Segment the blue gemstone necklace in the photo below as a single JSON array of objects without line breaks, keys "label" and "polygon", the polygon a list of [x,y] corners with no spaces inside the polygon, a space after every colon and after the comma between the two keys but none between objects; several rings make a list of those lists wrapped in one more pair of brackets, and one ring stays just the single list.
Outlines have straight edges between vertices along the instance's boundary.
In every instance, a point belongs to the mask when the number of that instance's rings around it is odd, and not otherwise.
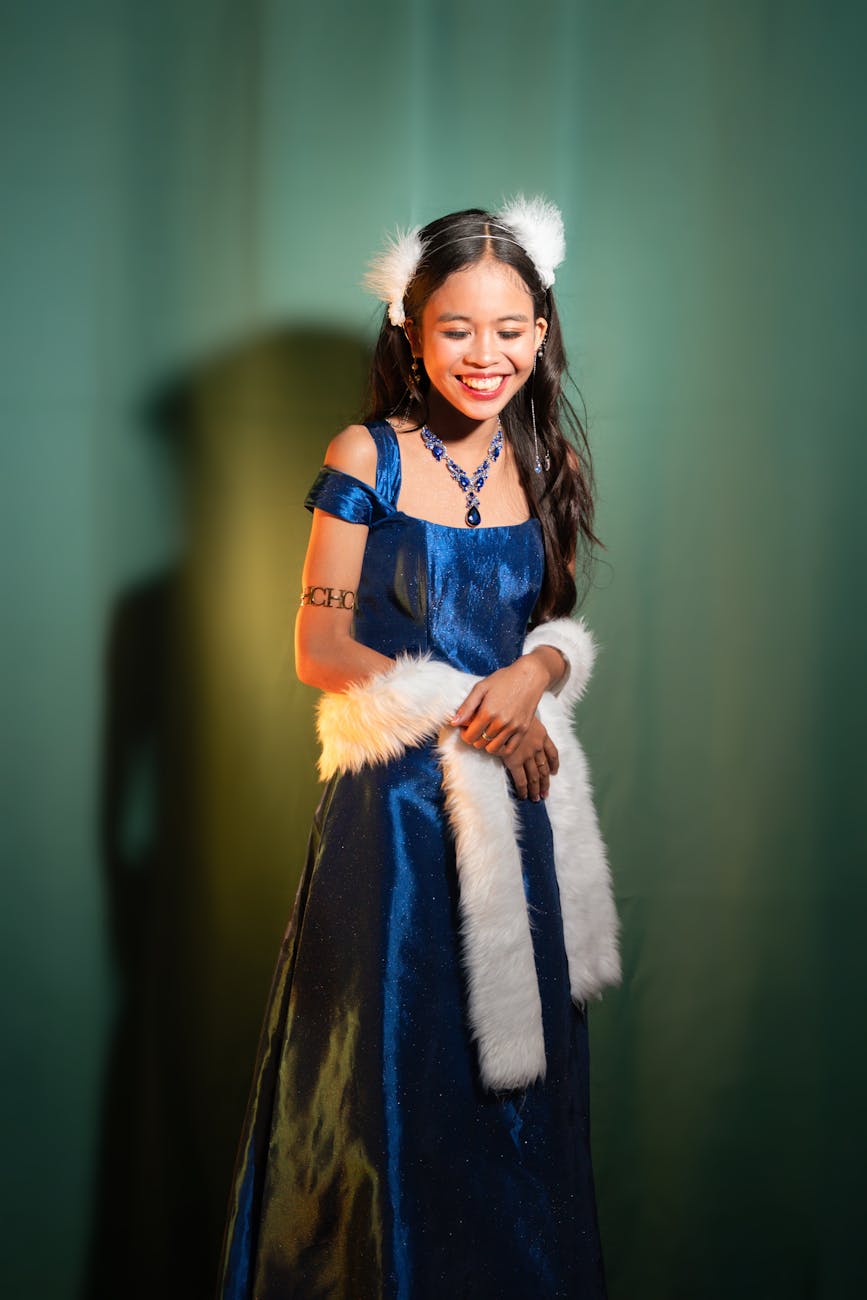
[{"label": "blue gemstone necklace", "polygon": [[444,461],[451,476],[465,494],[467,507],[465,515],[465,523],[472,528],[478,527],[481,522],[481,516],[478,506],[479,494],[487,479],[491,466],[499,457],[503,444],[502,428],[498,426],[485,458],[473,473],[469,474],[458,465],[448,454],[442,440],[425,425],[421,430],[422,440],[437,462]]}]

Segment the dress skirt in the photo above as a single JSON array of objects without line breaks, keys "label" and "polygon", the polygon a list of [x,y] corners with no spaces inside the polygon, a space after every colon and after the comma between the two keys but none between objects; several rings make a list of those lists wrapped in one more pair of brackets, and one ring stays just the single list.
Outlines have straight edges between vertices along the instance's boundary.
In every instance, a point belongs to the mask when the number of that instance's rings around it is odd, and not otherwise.
[{"label": "dress skirt", "polygon": [[544,803],[519,803],[524,875],[543,1014],[547,1063],[546,1078],[521,1091],[493,1094],[482,1086],[466,1015],[454,845],[444,814],[441,775],[430,746],[379,767],[331,779],[317,811],[296,903],[274,975],[237,1167],[220,1292],[222,1300],[312,1300],[316,1298],[436,1300],[541,1300],[552,1297],[599,1300],[605,1293],[589,1145],[587,1014],[571,1002],[550,830]]}]

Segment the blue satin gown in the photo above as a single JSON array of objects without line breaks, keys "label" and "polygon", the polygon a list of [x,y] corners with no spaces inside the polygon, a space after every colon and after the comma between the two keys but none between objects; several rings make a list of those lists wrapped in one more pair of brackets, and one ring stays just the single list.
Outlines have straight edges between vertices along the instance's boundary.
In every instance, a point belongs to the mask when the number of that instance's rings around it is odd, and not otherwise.
[{"label": "blue satin gown", "polygon": [[[222,1300],[549,1300],[602,1300],[605,1290],[589,1145],[587,1023],[571,1000],[548,818],[544,802],[519,804],[525,890],[531,913],[547,1058],[546,1079],[524,1090],[498,1094],[483,1089],[468,1027],[461,957],[454,844],[446,821],[438,764],[430,744],[389,763],[330,780],[317,811],[306,865],[274,977],[233,1185],[219,1289]],[[446,527],[399,512],[400,458],[396,437],[387,422],[368,425],[379,454],[375,489],[331,467],[321,470],[305,504],[369,528],[353,634],[385,655],[423,651],[473,674],[487,674],[518,657],[544,572],[539,522],[492,528]]]}]

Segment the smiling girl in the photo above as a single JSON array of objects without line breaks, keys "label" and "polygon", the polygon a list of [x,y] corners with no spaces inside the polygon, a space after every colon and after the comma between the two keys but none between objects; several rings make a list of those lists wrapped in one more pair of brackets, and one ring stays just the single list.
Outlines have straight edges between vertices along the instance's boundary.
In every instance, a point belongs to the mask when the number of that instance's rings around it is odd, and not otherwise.
[{"label": "smiling girl", "polygon": [[572,622],[578,562],[587,571],[594,543],[591,458],[580,423],[562,393],[565,359],[551,283],[563,252],[562,218],[550,203],[518,200],[495,215],[477,209],[454,213],[396,238],[372,268],[367,282],[387,303],[371,371],[369,417],[334,437],[306,504],[314,512],[295,637],[298,676],[323,691],[318,718],[325,786],[292,919],[277,965],[234,1182],[219,1294],[226,1298],[471,1297],[475,1300],[605,1296],[589,1144],[587,999],[618,980],[617,920],[583,754],[571,731],[569,711],[584,689],[596,649],[583,622]]}]

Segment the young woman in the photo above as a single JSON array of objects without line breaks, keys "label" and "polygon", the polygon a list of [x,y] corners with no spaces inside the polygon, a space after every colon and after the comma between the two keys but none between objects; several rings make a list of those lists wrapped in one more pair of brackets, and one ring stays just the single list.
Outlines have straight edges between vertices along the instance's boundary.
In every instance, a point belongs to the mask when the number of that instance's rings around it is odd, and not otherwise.
[{"label": "young woman", "polygon": [[595,651],[588,631],[568,618],[576,600],[575,565],[594,545],[591,461],[584,434],[560,388],[566,364],[551,284],[563,251],[562,219],[552,204],[519,199],[496,215],[475,209],[452,214],[397,238],[370,271],[369,284],[388,303],[372,366],[369,418],[334,437],[306,503],[314,513],[296,632],[297,673],[323,692],[318,719],[325,786],[291,923],[276,970],[233,1187],[220,1284],[223,1300],[325,1297],[502,1300],[565,1296],[596,1300],[605,1293],[589,1145],[586,999],[618,980],[617,922],[583,754],[570,729],[569,710],[584,688]]}]

